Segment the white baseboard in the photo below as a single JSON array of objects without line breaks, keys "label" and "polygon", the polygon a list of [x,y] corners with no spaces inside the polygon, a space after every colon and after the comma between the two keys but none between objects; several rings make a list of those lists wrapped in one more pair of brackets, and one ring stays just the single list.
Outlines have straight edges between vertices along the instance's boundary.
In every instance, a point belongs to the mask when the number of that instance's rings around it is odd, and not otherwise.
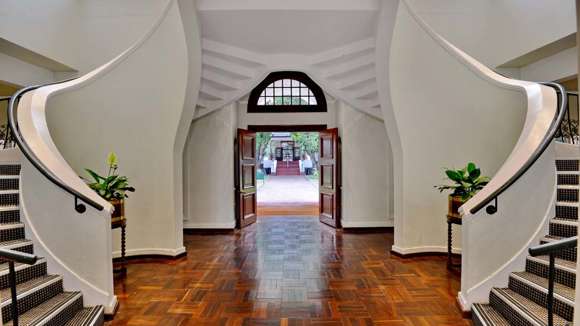
[{"label": "white baseboard", "polygon": [[116,295],[114,295],[109,303],[102,308],[104,308],[104,312],[106,315],[110,315],[114,314],[116,310],[119,303]]},{"label": "white baseboard", "polygon": [[462,292],[458,292],[457,299],[457,301],[459,305],[462,312],[467,312],[471,310],[471,306],[469,305]]},{"label": "white baseboard", "polygon": [[[159,255],[171,257],[175,257],[182,254],[186,252],[186,248],[184,247],[175,249],[165,248],[148,248],[132,249],[126,250],[126,257],[136,256],[149,255]],[[113,257],[116,258],[121,257],[121,251],[113,251]]]},{"label": "white baseboard", "polygon": [[[404,248],[393,245],[392,247],[392,251],[399,254],[404,255],[422,253],[447,253],[447,246],[424,246],[408,247]],[[461,248],[452,247],[452,253],[457,254],[461,254]]]},{"label": "white baseboard", "polygon": [[356,221],[342,220],[341,223],[343,228],[360,228],[381,227],[392,227],[395,225],[394,224],[393,220],[375,221]]},{"label": "white baseboard", "polygon": [[235,227],[235,221],[222,223],[198,223],[186,221],[184,221],[183,229],[234,229]]}]

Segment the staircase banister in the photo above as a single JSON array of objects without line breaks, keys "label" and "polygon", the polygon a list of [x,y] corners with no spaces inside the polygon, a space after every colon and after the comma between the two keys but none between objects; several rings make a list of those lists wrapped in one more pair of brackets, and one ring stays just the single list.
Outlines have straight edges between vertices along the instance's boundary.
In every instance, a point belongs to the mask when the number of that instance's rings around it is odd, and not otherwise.
[{"label": "staircase banister", "polygon": [[[542,155],[552,142],[558,131],[567,110],[567,93],[564,87],[558,83],[550,82],[545,82],[541,84],[554,88],[556,93],[560,95],[560,105],[558,106],[557,113],[554,117],[551,124],[539,145],[525,163],[504,183],[494,190],[484,198],[473,205],[473,207],[469,209],[469,214],[475,214],[495,200],[512,185],[519,180],[540,157]],[[497,210],[497,206],[493,206],[495,210]],[[493,209],[490,213],[494,213]]]},{"label": "staircase banister", "polygon": [[548,255],[568,249],[575,248],[578,242],[578,236],[573,236],[575,237],[566,238],[556,241],[543,244],[533,247],[531,247],[528,251],[530,255],[535,257],[538,256]]},{"label": "staircase banister", "polygon": [[98,202],[103,200],[90,198],[57,177],[42,161],[31,148],[27,141],[20,131],[17,115],[17,105],[21,97],[30,92],[42,87],[43,87],[67,82],[74,79],[70,79],[66,80],[42,85],[38,85],[26,87],[16,92],[10,99],[8,107],[8,123],[12,134],[20,150],[27,159],[40,173],[54,184],[70,194],[75,198],[75,208],[79,213],[83,213],[86,209],[83,204],[78,203],[76,199],[79,199],[99,211],[102,211],[105,206]]},{"label": "staircase banister", "polygon": [[0,248],[0,258],[1,258],[8,261],[30,265],[31,265],[35,264],[38,259],[39,258],[35,255],[24,252],[8,249]]},{"label": "staircase banister", "polygon": [[[165,7],[159,17],[147,32],[130,47],[103,65],[77,78],[46,84],[27,87],[18,91],[10,100],[8,118],[10,127],[15,136],[16,142],[25,156],[38,171],[54,184],[75,197],[75,207],[79,213],[84,212],[83,203],[77,203],[77,198],[100,211],[104,209],[111,213],[114,207],[87,187],[77,175],[73,175],[73,171],[58,151],[47,131],[45,110],[49,98],[63,92],[81,88],[102,77],[123,62],[146,42],[162,23],[176,0],[167,0]],[[60,166],[60,173],[55,173],[55,168],[51,168],[40,159],[27,141],[19,125],[16,106],[22,97],[30,95],[34,97],[30,108],[26,111],[31,136],[36,136],[37,140],[46,142],[43,147],[52,151],[51,156],[46,158],[51,162]],[[35,110],[42,111],[42,116],[35,117],[31,112]],[[40,125],[42,130],[38,130]]]}]

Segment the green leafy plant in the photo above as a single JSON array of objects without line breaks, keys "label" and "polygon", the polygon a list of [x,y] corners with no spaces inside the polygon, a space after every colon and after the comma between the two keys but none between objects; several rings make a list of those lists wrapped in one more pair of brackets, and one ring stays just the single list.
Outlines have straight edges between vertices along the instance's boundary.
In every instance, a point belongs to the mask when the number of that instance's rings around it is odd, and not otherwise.
[{"label": "green leafy plant", "polygon": [[106,176],[102,176],[90,169],[85,169],[88,174],[93,178],[94,182],[87,182],[88,186],[100,195],[103,199],[110,201],[115,199],[120,200],[128,197],[127,192],[134,192],[136,188],[129,186],[127,177],[118,175],[117,173],[118,167],[118,160],[115,153],[111,152],[107,158],[108,172]]},{"label": "green leafy plant", "polygon": [[452,169],[446,169],[445,172],[447,179],[455,183],[451,185],[440,185],[434,186],[441,192],[448,190],[452,191],[451,196],[460,196],[464,202],[472,197],[490,181],[489,177],[481,175],[481,171],[474,163],[470,162],[465,168],[456,170]]}]

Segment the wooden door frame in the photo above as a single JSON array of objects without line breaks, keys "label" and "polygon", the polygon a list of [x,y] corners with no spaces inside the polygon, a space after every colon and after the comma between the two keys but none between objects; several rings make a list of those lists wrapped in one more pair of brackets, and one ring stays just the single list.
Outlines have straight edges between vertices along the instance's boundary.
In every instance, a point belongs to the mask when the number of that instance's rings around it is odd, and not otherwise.
[{"label": "wooden door frame", "polygon": [[[256,172],[257,168],[256,164],[255,141],[255,132],[244,129],[238,128],[236,133],[236,137],[234,141],[234,177],[235,207],[236,229],[241,229],[257,221],[257,195]],[[243,157],[244,153],[244,136],[249,133],[253,135],[253,158],[249,158]],[[253,166],[253,176],[252,185],[253,191],[246,192],[243,166]],[[246,217],[245,212],[245,197],[252,194],[253,194],[253,201],[252,205],[254,214],[250,215],[250,217]],[[252,164],[247,163],[248,160],[251,160]]]},{"label": "wooden door frame", "polygon": [[326,124],[321,124],[317,125],[248,125],[246,129],[253,132],[316,132],[323,131],[328,129]]},{"label": "wooden door frame", "polygon": [[[327,129],[324,133],[331,136],[332,154],[332,158],[325,158],[323,149],[322,140],[325,136],[321,133],[319,136],[320,141],[319,156],[320,154],[319,163],[320,168],[319,173],[319,218],[320,222],[328,225],[337,229],[342,229],[342,164],[342,143],[338,128]],[[323,166],[332,166],[331,174],[332,182],[331,181],[332,188],[324,187]],[[330,214],[325,214],[324,211],[323,197],[332,197],[332,210]]]},{"label": "wooden door frame", "polygon": [[[248,125],[246,130],[253,132],[320,132],[329,129],[326,124],[317,124],[315,125]],[[336,193],[337,197],[336,209],[337,211],[338,228],[342,227],[341,223],[342,215],[342,144],[340,134],[338,137],[338,142],[337,155],[339,155],[339,159],[337,165],[337,169],[338,176]]]}]

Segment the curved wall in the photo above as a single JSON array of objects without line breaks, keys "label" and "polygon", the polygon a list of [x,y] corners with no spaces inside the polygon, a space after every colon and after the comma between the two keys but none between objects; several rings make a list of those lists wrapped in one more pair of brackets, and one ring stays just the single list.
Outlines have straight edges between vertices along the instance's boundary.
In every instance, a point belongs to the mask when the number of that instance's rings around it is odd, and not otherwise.
[{"label": "curved wall", "polygon": [[[80,89],[67,91],[50,99],[47,114],[51,136],[62,155],[78,174],[84,176],[84,167],[90,167],[105,174],[105,159],[108,151],[116,151],[120,160],[120,173],[126,174],[137,190],[127,201],[126,212],[129,222],[127,244],[129,254],[158,254],[175,255],[184,251],[181,231],[181,208],[175,202],[176,198],[181,198],[181,178],[175,168],[182,163],[176,138],[185,137],[179,129],[187,117],[184,113],[184,102],[189,73],[186,40],[177,2],[170,1],[171,7],[160,25],[147,41],[116,67]],[[112,241],[117,248],[119,241]],[[179,163],[174,162],[177,155]]]},{"label": "curved wall", "polygon": [[442,0],[438,1],[424,0],[408,0],[415,13],[440,34],[452,43],[490,67],[496,67],[576,32],[575,4],[573,0],[566,0],[557,2],[538,0],[485,1],[473,0]]},{"label": "curved wall", "polygon": [[[23,48],[67,66],[83,74],[104,64],[132,45],[155,21],[163,10],[167,1],[149,0],[102,0],[98,1],[88,0],[45,0],[41,2],[28,0],[3,0],[1,4],[2,10],[2,19],[0,23],[0,37]],[[68,79],[68,77],[56,76],[56,80]],[[57,72],[62,68],[52,68]],[[16,51],[17,57],[22,53]],[[28,83],[20,85],[31,85]]]},{"label": "curved wall", "polygon": [[400,205],[395,211],[395,243],[393,249],[403,254],[428,251],[446,251],[446,234],[445,216],[447,209],[446,196],[438,193],[432,186],[443,183],[443,167],[461,167],[470,161],[477,162],[484,174],[493,176],[510,154],[519,138],[526,115],[526,101],[522,90],[503,88],[480,77],[426,32],[409,12],[406,3],[399,4],[391,46],[389,66],[389,80],[393,114],[397,128],[401,151],[393,174],[401,176],[400,198],[395,205]]}]

